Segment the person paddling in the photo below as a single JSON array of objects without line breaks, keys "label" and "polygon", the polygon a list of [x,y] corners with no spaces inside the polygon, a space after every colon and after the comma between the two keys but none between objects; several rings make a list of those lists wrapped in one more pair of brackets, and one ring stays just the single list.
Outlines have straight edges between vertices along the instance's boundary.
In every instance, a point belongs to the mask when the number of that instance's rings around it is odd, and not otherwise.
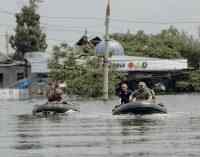
[{"label": "person paddling", "polygon": [[58,83],[56,82],[50,82],[49,85],[47,92],[48,103],[49,102],[62,102],[64,93],[65,92],[61,89],[63,88],[60,88]]},{"label": "person paddling", "polygon": [[153,91],[147,87],[146,83],[144,82],[139,82],[138,85],[138,89],[133,92],[130,97],[131,101],[151,101],[155,100],[155,95],[154,91]]}]

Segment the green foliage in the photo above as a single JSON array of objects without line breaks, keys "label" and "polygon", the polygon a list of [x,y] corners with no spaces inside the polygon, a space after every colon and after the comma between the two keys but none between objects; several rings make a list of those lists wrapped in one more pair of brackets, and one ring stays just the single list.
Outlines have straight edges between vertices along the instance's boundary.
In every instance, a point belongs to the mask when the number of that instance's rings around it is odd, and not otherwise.
[{"label": "green foliage", "polygon": [[187,92],[200,92],[200,72],[199,70],[196,70],[188,72],[188,76],[187,79],[183,79],[176,82],[176,91]]},{"label": "green foliage", "polygon": [[36,13],[36,10],[38,1],[36,0],[30,0],[28,6],[24,6],[21,10],[21,12],[16,14],[16,19],[17,25],[15,31],[15,35],[12,35],[10,38],[10,43],[13,49],[14,48],[16,51],[16,57],[20,59],[23,59],[23,57],[26,52],[35,51],[44,51],[47,47],[46,38],[46,34],[42,32],[41,28],[40,27],[40,15]]},{"label": "green foliage", "polygon": [[192,87],[195,92],[200,92],[200,71],[198,70],[194,71],[190,73],[190,78],[188,82],[190,83]]},{"label": "green foliage", "polygon": [[200,44],[199,40],[193,38],[192,36],[188,37],[184,37],[185,35],[183,37],[184,42],[182,43],[184,43],[181,50],[180,49],[181,55],[185,58],[187,58],[190,66],[196,69],[199,69],[200,67],[199,68],[200,58]]},{"label": "green foliage", "polygon": [[112,37],[113,38],[119,41],[123,46],[125,50],[126,55],[145,56],[149,57],[170,58],[168,59],[177,58],[181,58],[183,57],[188,59],[189,65],[190,66],[195,68],[199,68],[200,56],[200,43],[198,39],[195,39],[190,36],[189,36],[184,32],[180,32],[175,28],[171,26],[169,29],[163,30],[159,33],[155,35],[150,34],[150,35],[145,34],[143,31],[139,31],[135,34],[128,33],[126,34],[113,34]]},{"label": "green foliage", "polygon": [[[50,74],[50,78],[54,80],[63,80],[65,81],[67,85],[66,92],[70,95],[78,95],[84,97],[98,97],[102,96],[103,86],[103,68],[102,66],[99,58],[94,56],[85,56],[80,54],[84,54],[84,52],[76,52],[76,53],[68,48],[64,49],[63,50],[63,46],[59,46],[60,49],[62,47],[62,51],[64,55],[65,54],[64,61],[61,65],[57,62],[56,64],[54,58],[50,64],[50,68],[51,70]],[[113,95],[115,91],[115,84],[119,81],[118,78],[119,78],[117,73],[111,70],[109,76],[109,95]],[[61,55],[58,59],[63,58]]]},{"label": "green foliage", "polygon": [[186,80],[184,81],[177,81],[176,83],[176,87],[175,91],[178,92],[193,92],[194,90],[194,89],[191,84],[191,82],[189,82]]},{"label": "green foliage", "polygon": [[[89,48],[87,51],[83,48],[75,49],[69,48],[66,44],[54,47],[54,59],[51,61],[50,66],[51,70],[50,77],[55,80],[64,80],[67,84],[67,88],[66,90],[68,94],[72,94],[89,97],[97,97],[102,96],[103,80],[103,68],[99,59],[99,58],[93,56],[94,50]],[[197,69],[199,68],[200,58],[200,43],[198,39],[195,39],[188,35],[184,32],[179,32],[175,27],[170,27],[169,29],[163,30],[159,33],[155,35],[149,34],[151,35],[145,34],[143,31],[139,31],[135,34],[128,33],[126,34],[113,34],[112,37],[113,38],[121,43],[125,49],[126,55],[145,56],[149,57],[170,58],[168,59],[177,58],[187,58],[190,66]],[[184,91],[200,91],[200,73],[198,70],[190,73],[190,77],[185,80],[182,80],[177,83],[177,90]],[[119,82],[119,73],[114,72],[114,70],[110,70],[109,79],[109,93],[110,95],[114,94],[115,89],[115,85]],[[62,57],[63,63],[58,62]]]}]

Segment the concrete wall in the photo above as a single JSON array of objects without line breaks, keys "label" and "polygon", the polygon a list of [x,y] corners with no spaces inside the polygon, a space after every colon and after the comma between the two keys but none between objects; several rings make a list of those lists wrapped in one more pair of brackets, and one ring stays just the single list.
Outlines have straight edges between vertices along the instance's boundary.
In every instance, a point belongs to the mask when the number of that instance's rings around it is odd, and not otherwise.
[{"label": "concrete wall", "polygon": [[28,99],[30,98],[29,89],[0,89],[0,100],[23,100]]}]

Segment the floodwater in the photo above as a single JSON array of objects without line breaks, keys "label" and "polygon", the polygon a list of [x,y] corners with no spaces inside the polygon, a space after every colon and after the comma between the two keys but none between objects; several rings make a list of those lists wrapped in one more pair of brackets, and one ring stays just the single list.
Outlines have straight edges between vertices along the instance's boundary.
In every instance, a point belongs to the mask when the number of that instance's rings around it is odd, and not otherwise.
[{"label": "floodwater", "polygon": [[164,115],[159,114],[155,115],[141,116],[126,115],[124,116],[112,116],[111,111],[114,105],[118,104],[118,100],[113,100],[106,103],[99,101],[92,101],[76,102],[82,105],[80,107],[81,113],[69,113],[61,116],[39,117],[32,116],[31,112],[34,104],[42,103],[45,100],[38,100],[20,101],[16,102],[12,101],[2,101],[0,105],[0,156],[5,157],[91,157],[175,157],[199,157],[200,151],[200,95],[174,95],[170,96],[160,96],[159,100],[165,104],[168,110],[168,114]]}]

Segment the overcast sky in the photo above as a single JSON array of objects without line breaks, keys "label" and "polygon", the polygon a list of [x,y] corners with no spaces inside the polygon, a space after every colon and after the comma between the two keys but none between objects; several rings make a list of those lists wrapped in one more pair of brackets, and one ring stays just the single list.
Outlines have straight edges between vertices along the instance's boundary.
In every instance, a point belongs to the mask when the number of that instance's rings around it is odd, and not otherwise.
[{"label": "overcast sky", "polygon": [[[184,30],[190,34],[194,35],[196,38],[198,35],[198,26],[200,26],[200,0],[129,0],[111,0],[111,17],[110,32],[120,32],[124,33],[128,30],[134,33],[138,30],[143,30],[147,33],[158,33],[162,29],[168,28],[171,24],[179,29]],[[63,41],[70,43],[77,41],[84,33],[84,30],[87,29],[89,37],[93,37],[97,35],[103,36],[104,32],[104,23],[105,11],[107,0],[43,0],[43,4],[41,2],[38,10],[41,16],[42,29],[47,33],[48,43],[50,47]],[[1,0],[0,13],[0,51],[5,51],[5,45],[4,36],[5,32],[13,33],[15,22],[14,15],[7,14],[6,11],[13,13],[18,12],[20,9],[28,0]]]}]

